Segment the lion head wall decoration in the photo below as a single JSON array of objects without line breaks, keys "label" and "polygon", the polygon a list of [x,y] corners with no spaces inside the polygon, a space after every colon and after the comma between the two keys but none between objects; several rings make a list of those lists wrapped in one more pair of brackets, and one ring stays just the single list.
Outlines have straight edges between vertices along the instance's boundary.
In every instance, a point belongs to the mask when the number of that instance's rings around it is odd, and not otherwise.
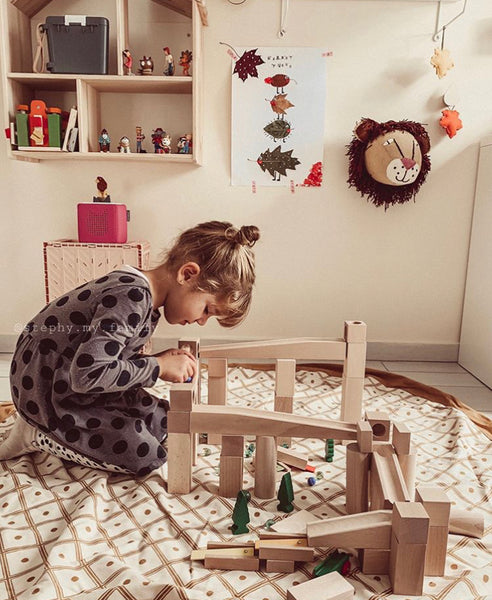
[{"label": "lion head wall decoration", "polygon": [[430,149],[430,139],[425,129],[421,124],[407,120],[379,123],[371,119],[365,118],[355,128],[354,137],[348,147],[347,154],[349,158],[349,176],[348,183],[356,188],[360,193],[377,206],[384,206],[386,210],[391,205],[404,203],[414,198],[430,170],[430,159],[427,154]]}]

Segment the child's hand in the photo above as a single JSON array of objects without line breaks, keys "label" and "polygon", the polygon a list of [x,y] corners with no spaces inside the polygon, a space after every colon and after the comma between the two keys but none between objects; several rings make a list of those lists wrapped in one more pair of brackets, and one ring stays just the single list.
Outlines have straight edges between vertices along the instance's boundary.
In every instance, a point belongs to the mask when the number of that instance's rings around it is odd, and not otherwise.
[{"label": "child's hand", "polygon": [[155,355],[158,361],[160,369],[159,377],[164,380],[176,383],[182,383],[190,378],[194,378],[197,370],[197,365],[195,357],[189,351],[182,349],[169,349]]}]

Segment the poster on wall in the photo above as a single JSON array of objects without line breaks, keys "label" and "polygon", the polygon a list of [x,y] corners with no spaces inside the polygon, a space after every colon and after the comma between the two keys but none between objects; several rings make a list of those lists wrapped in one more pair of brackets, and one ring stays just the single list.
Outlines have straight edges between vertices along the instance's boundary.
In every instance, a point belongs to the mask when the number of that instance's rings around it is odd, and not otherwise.
[{"label": "poster on wall", "polygon": [[250,47],[230,49],[229,53],[233,59],[232,92],[232,129],[231,184],[235,186],[298,186],[321,186],[323,151],[326,89],[326,52],[321,48],[303,47]]}]

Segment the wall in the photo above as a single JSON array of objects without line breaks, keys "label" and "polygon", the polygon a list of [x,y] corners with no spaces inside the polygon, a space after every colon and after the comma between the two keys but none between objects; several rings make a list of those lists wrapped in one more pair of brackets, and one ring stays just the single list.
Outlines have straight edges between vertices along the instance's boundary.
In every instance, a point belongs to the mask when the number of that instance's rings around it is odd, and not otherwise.
[{"label": "wall", "polygon": [[[0,153],[3,213],[1,239],[2,310],[0,316],[1,351],[12,347],[16,324],[23,324],[43,306],[42,240],[76,236],[76,204],[93,196],[95,175],[103,175],[110,184],[112,199],[127,203],[132,212],[131,238],[150,240],[154,257],[178,231],[203,220],[226,219],[239,225],[252,223],[261,227],[262,239],[257,245],[258,278],[254,305],[245,324],[232,332],[210,323],[205,330],[160,325],[159,336],[174,338],[186,334],[210,338],[260,338],[278,336],[340,336],[344,318],[367,321],[369,340],[407,345],[428,344],[454,354],[459,339],[479,140],[492,126],[492,11],[489,0],[471,0],[464,16],[446,31],[446,41],[457,66],[440,81],[429,63],[436,43],[432,41],[437,2],[351,0],[291,0],[285,38],[278,39],[280,0],[249,0],[237,7],[224,0],[209,0],[209,26],[204,33],[204,166],[132,164],[123,170],[116,162],[99,166],[96,161],[23,163],[8,160]],[[249,188],[230,188],[230,59],[220,41],[237,46],[322,46],[334,52],[327,60],[328,89],[325,125],[324,184],[320,189],[297,189],[294,195],[286,188],[259,188],[255,195]],[[355,122],[364,115],[380,121],[405,118],[425,123],[432,140],[432,171],[415,202],[386,210],[374,207],[347,186],[347,160],[345,153]],[[454,82],[462,99],[457,106],[465,126],[452,141],[438,125],[444,91]],[[462,3],[443,4],[443,20],[459,12]]]}]

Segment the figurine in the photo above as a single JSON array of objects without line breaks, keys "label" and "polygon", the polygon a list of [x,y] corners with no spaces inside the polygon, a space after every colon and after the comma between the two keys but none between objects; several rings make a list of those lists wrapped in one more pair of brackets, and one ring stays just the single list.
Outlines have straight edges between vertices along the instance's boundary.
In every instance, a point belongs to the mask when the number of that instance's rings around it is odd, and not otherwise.
[{"label": "figurine", "polygon": [[172,139],[170,135],[165,132],[162,138],[162,148],[164,153],[167,154],[171,153],[171,143]]},{"label": "figurine", "polygon": [[292,503],[294,496],[292,481],[290,472],[287,472],[282,478],[277,497],[280,503],[277,506],[277,510],[282,511],[288,513],[293,511],[294,507]]},{"label": "figurine", "polygon": [[190,134],[185,134],[178,139],[177,145],[178,149],[178,153],[187,154],[191,154],[192,152],[192,135]]},{"label": "figurine", "polygon": [[164,137],[168,137],[166,133],[163,129],[159,127],[152,131],[152,142],[154,146],[154,152],[160,154],[165,153],[164,146]]},{"label": "figurine", "polygon": [[132,71],[133,59],[133,58],[129,50],[130,49],[126,49],[122,51],[123,59],[123,67],[124,75],[133,75]]},{"label": "figurine", "polygon": [[109,152],[110,150],[110,144],[111,140],[109,135],[106,129],[102,129],[98,140],[99,144],[100,152]]},{"label": "figurine", "polygon": [[146,150],[142,149],[142,142],[145,138],[146,137],[142,132],[142,127],[137,125],[136,130],[136,152],[139,153],[146,153]]},{"label": "figurine", "polygon": [[128,137],[127,136],[123,136],[120,140],[118,148],[119,153],[130,153],[130,141]]},{"label": "figurine", "polygon": [[94,197],[94,201],[96,201],[100,202],[105,201],[109,197],[107,191],[107,183],[106,181],[103,177],[99,176],[96,178],[96,182],[98,193],[96,197]]},{"label": "figurine", "polygon": [[189,70],[191,65],[192,59],[192,52],[189,50],[185,50],[181,52],[181,54],[179,62],[180,66],[182,66],[183,70],[183,76],[189,76]]},{"label": "figurine", "polygon": [[238,494],[232,516],[233,522],[231,529],[233,534],[236,535],[244,533],[249,533],[248,523],[250,522],[250,518],[248,508],[248,503],[251,497],[249,492],[246,490],[241,490]]},{"label": "figurine", "polygon": [[163,74],[167,76],[171,76],[174,75],[175,70],[175,66],[173,56],[171,55],[169,47],[164,47],[163,50],[165,55],[165,59],[166,65]]},{"label": "figurine", "polygon": [[142,75],[152,75],[154,67],[154,64],[152,59],[150,56],[148,57],[144,55],[142,59],[140,59],[140,64],[139,73]]}]

